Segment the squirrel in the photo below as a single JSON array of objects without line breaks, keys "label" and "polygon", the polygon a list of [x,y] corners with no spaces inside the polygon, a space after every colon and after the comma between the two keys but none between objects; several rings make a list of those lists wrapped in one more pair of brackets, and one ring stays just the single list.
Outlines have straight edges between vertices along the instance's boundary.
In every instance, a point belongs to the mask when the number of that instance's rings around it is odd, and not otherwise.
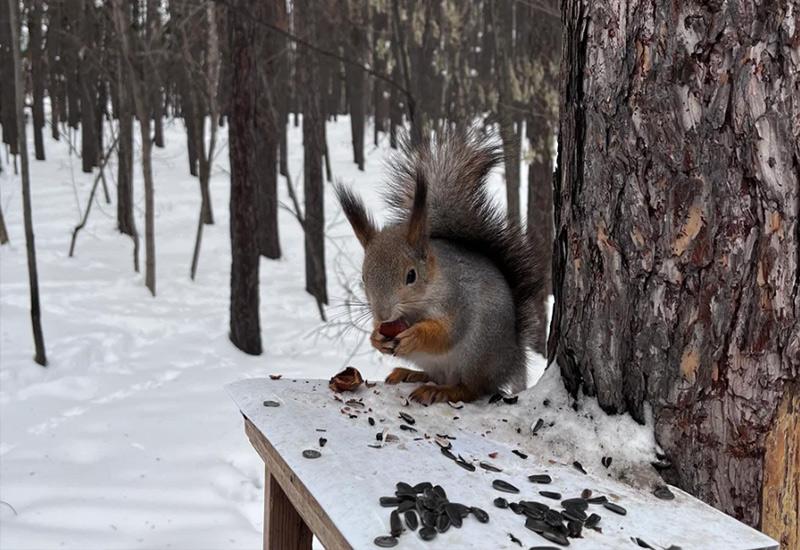
[{"label": "squirrel", "polygon": [[386,379],[387,383],[413,382],[424,383],[410,394],[410,399],[422,403],[470,401],[501,391],[516,393],[526,387],[528,350],[542,322],[534,306],[543,293],[544,267],[537,259],[536,247],[517,224],[508,220],[504,212],[493,203],[486,190],[487,174],[503,159],[498,146],[473,130],[446,130],[416,146],[402,139],[399,155],[389,162],[390,180],[385,198],[390,212],[390,221],[380,229],[358,195],[339,183],[335,185],[336,196],[365,253],[362,268],[365,294],[373,317],[372,345],[379,351],[409,360],[423,370],[395,368]]}]

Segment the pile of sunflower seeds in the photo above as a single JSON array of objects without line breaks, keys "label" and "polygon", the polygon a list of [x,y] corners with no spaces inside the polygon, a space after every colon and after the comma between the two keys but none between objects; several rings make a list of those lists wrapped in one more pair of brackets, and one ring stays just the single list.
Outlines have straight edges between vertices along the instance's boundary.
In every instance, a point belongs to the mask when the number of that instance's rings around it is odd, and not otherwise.
[{"label": "pile of sunflower seeds", "polygon": [[390,535],[377,536],[373,543],[380,548],[390,548],[398,545],[398,538],[404,530],[417,531],[420,538],[426,541],[432,540],[439,534],[445,533],[450,527],[460,528],[465,518],[470,514],[481,523],[486,523],[490,520],[488,513],[479,508],[449,501],[445,490],[439,485],[434,486],[429,482],[423,482],[413,486],[404,482],[398,482],[394,496],[384,496],[379,499],[380,506],[394,508],[390,515]]},{"label": "pile of sunflower seeds", "polygon": [[[579,497],[561,500],[559,510],[539,501],[525,500],[511,502],[500,496],[493,501],[496,507],[510,510],[519,515],[525,516],[525,526],[549,541],[564,546],[569,546],[569,538],[581,538],[583,527],[601,531],[598,525],[602,517],[598,514],[589,512],[589,505],[600,505],[617,514],[626,515],[627,511],[623,507],[611,502],[604,496],[592,496],[592,491],[586,488]],[[497,479],[492,483],[495,489],[502,492],[514,494],[519,493],[519,489],[504,480]],[[547,474],[529,475],[530,482],[541,484],[549,484],[552,480]],[[539,491],[540,495],[546,498],[560,500],[561,494],[553,491]]]}]

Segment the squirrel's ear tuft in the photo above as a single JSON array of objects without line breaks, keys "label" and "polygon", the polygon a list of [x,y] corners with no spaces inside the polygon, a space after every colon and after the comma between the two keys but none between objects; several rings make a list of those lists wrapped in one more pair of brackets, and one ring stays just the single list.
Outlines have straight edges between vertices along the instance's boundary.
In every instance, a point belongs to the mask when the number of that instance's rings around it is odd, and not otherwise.
[{"label": "squirrel's ear tuft", "polygon": [[427,247],[428,235],[427,202],[427,183],[423,174],[418,171],[416,175],[415,182],[414,198],[409,220],[407,238],[408,243],[415,249],[424,252]]},{"label": "squirrel's ear tuft", "polygon": [[349,189],[339,183],[335,183],[334,188],[338,200],[348,220],[361,244],[365,248],[377,231],[375,223],[371,216],[367,211],[361,198],[356,195]]}]

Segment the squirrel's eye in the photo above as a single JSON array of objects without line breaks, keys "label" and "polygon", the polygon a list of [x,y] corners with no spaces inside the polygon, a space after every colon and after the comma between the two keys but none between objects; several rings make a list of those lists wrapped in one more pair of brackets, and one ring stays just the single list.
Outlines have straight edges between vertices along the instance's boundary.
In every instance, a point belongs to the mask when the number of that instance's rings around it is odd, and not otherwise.
[{"label": "squirrel's eye", "polygon": [[411,268],[407,273],[406,278],[406,285],[410,285],[414,283],[416,281],[416,277],[417,275],[415,269]]}]

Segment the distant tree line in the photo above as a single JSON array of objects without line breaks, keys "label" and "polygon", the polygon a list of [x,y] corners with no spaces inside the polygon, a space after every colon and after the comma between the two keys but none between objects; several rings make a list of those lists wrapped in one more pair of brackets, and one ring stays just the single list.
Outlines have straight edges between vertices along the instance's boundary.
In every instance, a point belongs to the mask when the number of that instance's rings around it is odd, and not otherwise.
[{"label": "distant tree line", "polygon": [[[326,122],[349,114],[353,161],[363,171],[367,143],[387,139],[394,148],[403,130],[416,140],[446,125],[480,125],[498,134],[504,147],[509,220],[521,224],[521,209],[526,208],[529,234],[543,244],[552,241],[552,172],[557,111],[561,28],[556,0],[455,1],[451,0],[65,0],[0,0],[0,73],[13,75],[12,20],[19,35],[25,115],[32,117],[36,160],[46,159],[44,132],[69,142],[86,173],[96,173],[95,184],[109,200],[105,162],[116,155],[117,228],[131,237],[134,269],[139,270],[140,234],[133,213],[133,172],[141,169],[144,186],[144,267],[146,288],[156,294],[154,215],[156,179],[151,163],[153,147],[164,147],[164,119],[181,120],[186,130],[187,170],[197,178],[201,202],[190,270],[193,279],[198,271],[203,227],[215,222],[208,181],[221,130],[227,125],[231,166],[230,226],[232,249],[230,338],[247,353],[261,353],[258,308],[258,257],[280,258],[281,250],[277,219],[279,177],[289,186],[293,213],[305,231],[306,289],[314,298],[324,319],[329,287],[326,279],[324,185],[333,179],[325,130]],[[14,78],[0,78],[0,123],[8,155],[19,154]],[[303,123],[302,205],[287,164],[287,126]],[[529,162],[528,205],[520,204],[520,160]],[[133,166],[135,120],[139,123],[141,167]],[[540,246],[544,262],[550,262],[550,244]],[[367,136],[367,120],[372,120],[373,135]],[[82,224],[74,230],[71,252]],[[80,128],[80,143],[72,140]]]}]

